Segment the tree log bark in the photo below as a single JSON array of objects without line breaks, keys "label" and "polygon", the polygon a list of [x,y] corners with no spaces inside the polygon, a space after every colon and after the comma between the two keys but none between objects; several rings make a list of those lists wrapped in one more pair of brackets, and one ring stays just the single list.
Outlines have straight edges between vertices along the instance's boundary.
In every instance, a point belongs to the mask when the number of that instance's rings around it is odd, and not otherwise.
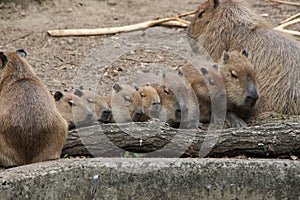
[{"label": "tree log bark", "polygon": [[103,124],[97,124],[86,127],[82,127],[75,130],[70,131],[62,153],[63,155],[76,156],[111,157],[121,157],[125,151],[138,153],[142,153],[143,157],[179,157],[183,156],[198,157],[231,157],[243,155],[251,157],[271,157],[273,158],[292,155],[296,156],[300,156],[300,123],[294,122],[283,122],[271,123],[239,129],[230,128],[230,129],[202,131],[204,130],[175,129],[159,122],[152,122],[148,123]]}]

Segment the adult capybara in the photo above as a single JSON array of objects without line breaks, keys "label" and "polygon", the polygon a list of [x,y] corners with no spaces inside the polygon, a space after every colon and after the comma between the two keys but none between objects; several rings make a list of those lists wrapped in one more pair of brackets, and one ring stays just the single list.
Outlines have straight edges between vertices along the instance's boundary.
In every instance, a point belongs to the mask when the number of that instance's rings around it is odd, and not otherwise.
[{"label": "adult capybara", "polygon": [[16,52],[4,53],[0,51],[0,141],[0,165],[6,167],[22,165],[37,162],[55,159],[59,158],[68,133],[67,124],[57,109],[53,98],[44,84],[37,76],[29,63],[25,60],[26,52],[21,49]]},{"label": "adult capybara", "polygon": [[270,111],[300,115],[300,46],[298,42],[280,32],[274,30],[258,15],[251,11],[244,1],[238,0],[209,0],[200,6],[188,29],[188,35],[193,47],[197,44],[202,47],[216,60],[220,58],[224,50],[228,51],[233,50],[241,51],[246,48],[249,52],[249,59],[254,66],[260,92],[260,99],[257,105],[257,112]]}]

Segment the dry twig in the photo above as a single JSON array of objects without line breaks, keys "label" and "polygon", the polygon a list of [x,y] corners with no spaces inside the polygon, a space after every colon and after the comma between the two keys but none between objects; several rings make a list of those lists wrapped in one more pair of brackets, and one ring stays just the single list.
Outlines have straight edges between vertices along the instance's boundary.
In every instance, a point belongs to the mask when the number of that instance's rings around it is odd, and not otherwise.
[{"label": "dry twig", "polygon": [[187,27],[187,26],[189,22],[184,20],[180,19],[180,17],[191,15],[195,13],[197,11],[191,11],[193,12],[184,13],[179,15],[175,17],[148,21],[136,24],[119,27],[102,28],[94,29],[75,29],[55,30],[49,30],[47,33],[51,36],[61,37],[62,36],[93,36],[97,35],[114,34],[122,32],[126,32],[144,29],[150,27],[161,24],[165,23],[165,25],[170,25],[182,27]]},{"label": "dry twig", "polygon": [[283,29],[291,25],[298,23],[300,23],[300,18],[298,18],[293,20],[292,20],[282,24],[274,28],[276,30],[284,32],[292,35],[299,36],[300,36],[300,32],[298,31]]},{"label": "dry twig", "polygon": [[279,24],[283,24],[288,22],[296,18],[300,17],[300,12],[294,15],[279,23]]},{"label": "dry twig", "polygon": [[279,0],[265,0],[266,2],[271,3],[276,3],[290,5],[296,6],[300,6],[300,3],[291,2]]}]

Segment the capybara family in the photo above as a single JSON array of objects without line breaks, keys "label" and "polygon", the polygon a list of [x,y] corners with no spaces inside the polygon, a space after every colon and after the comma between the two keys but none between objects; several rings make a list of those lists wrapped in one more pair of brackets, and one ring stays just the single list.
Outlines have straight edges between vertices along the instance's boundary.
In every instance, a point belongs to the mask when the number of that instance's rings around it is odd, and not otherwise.
[{"label": "capybara family", "polygon": [[25,59],[27,53],[21,49],[16,52],[12,52],[6,53],[0,52],[0,129],[0,166],[9,167],[50,160],[59,158],[68,133],[67,124],[55,106],[54,100],[47,88],[37,76],[29,63]]},{"label": "capybara family", "polygon": [[222,55],[223,51],[228,51],[232,50],[241,51],[246,48],[249,53],[249,60],[254,66],[257,78],[257,81],[260,93],[260,99],[256,107],[256,113],[267,111],[273,111],[283,113],[300,115],[300,46],[298,42],[280,32],[273,30],[261,17],[250,10],[245,1],[237,0],[208,0],[200,6],[188,29],[188,36],[193,47],[196,43],[199,48],[204,48],[216,62]]}]

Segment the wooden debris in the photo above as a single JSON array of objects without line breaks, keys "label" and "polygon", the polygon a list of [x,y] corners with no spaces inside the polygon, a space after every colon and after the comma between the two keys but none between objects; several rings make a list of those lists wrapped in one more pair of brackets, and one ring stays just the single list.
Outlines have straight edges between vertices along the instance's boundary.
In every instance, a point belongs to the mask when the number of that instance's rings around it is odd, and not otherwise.
[{"label": "wooden debris", "polygon": [[300,32],[298,31],[284,29],[289,26],[300,22],[300,18],[298,18],[293,20],[292,20],[282,24],[274,28],[274,30],[276,30],[284,32],[292,35],[299,36],[300,36]]},{"label": "wooden debris", "polygon": [[279,24],[283,24],[288,22],[298,17],[300,17],[300,12],[294,15],[279,23]]},{"label": "wooden debris", "polygon": [[278,0],[265,0],[266,2],[271,3],[276,3],[290,5],[296,6],[300,6],[300,3],[286,1]]},{"label": "wooden debris", "polygon": [[190,22],[181,19],[179,18],[186,16],[194,14],[196,11],[191,11],[193,12],[184,13],[172,18],[166,18],[148,21],[131,25],[124,26],[118,27],[100,28],[94,29],[74,29],[54,30],[50,30],[46,32],[51,36],[57,37],[68,36],[92,36],[101,35],[114,34],[122,32],[126,32],[144,29],[157,25],[169,25],[183,27],[187,27],[189,23]]}]

